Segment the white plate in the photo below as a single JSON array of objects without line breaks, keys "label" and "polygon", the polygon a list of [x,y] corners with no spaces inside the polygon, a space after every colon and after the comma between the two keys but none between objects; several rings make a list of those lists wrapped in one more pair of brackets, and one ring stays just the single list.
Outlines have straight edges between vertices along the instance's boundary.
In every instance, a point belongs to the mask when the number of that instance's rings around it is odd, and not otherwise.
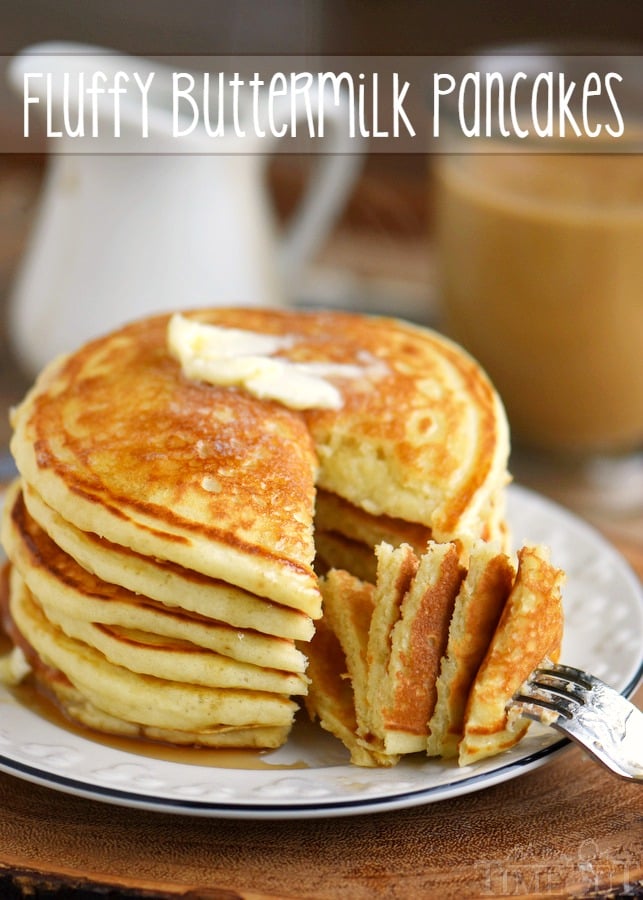
[{"label": "white plate", "polygon": [[[467,768],[459,768],[454,764],[417,757],[407,758],[393,769],[364,769],[348,765],[345,749],[332,737],[303,721],[296,725],[286,747],[261,756],[260,768],[213,767],[146,757],[82,738],[42,718],[0,687],[0,769],[18,777],[68,793],[125,806],[183,814],[230,818],[275,819],[345,816],[420,805],[468,793],[516,777],[548,761],[567,744],[555,730],[532,726],[527,737],[515,748],[502,755]],[[566,622],[562,661],[590,671],[628,696],[637,684],[642,671],[643,595],[639,581],[622,558],[598,533],[565,510],[535,494],[514,486],[509,492],[509,517],[515,544],[543,542],[551,546],[553,562],[567,571],[564,599]]]}]

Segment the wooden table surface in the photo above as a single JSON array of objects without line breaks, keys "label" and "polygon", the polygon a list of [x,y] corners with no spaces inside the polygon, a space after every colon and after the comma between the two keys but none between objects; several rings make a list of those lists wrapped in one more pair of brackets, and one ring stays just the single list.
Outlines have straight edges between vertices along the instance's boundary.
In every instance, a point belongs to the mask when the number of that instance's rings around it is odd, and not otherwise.
[{"label": "wooden table surface", "polygon": [[33,886],[53,891],[62,885],[61,897],[104,895],[109,887],[124,897],[242,898],[249,900],[277,898],[341,898],[345,900],[488,897],[595,897],[637,882],[643,892],[642,833],[643,791],[604,772],[575,748],[570,748],[547,766],[505,784],[464,797],[404,811],[346,818],[282,822],[230,821],[183,817],[116,807],[59,794],[0,774],[0,896],[9,898],[8,885],[17,886],[30,898]]},{"label": "wooden table surface", "polygon": [[[360,898],[571,897],[610,897],[643,896],[643,790],[607,773],[572,746],[543,767],[507,783],[452,800],[396,812],[334,819],[273,822],[218,820],[140,811],[72,797],[0,773],[0,898],[175,898],[266,900],[270,898]],[[23,248],[40,179],[39,161],[0,158],[0,297],[4,299]],[[643,515],[599,517],[592,505],[566,496],[559,485],[525,468],[521,480],[566,503],[605,532],[643,579]],[[385,282],[403,284],[409,303],[421,295],[428,270],[419,235],[388,227]],[[350,230],[350,221],[339,240],[331,241],[321,262],[337,268],[355,266],[366,281],[377,276],[372,249],[379,237]],[[20,397],[28,381],[17,369],[3,331],[0,305],[0,448],[7,440],[6,408]],[[397,220],[421,222],[414,193],[395,192],[381,180],[376,190],[367,182],[360,202],[386,205],[395,197]],[[643,690],[638,690],[637,703],[643,703]]]}]

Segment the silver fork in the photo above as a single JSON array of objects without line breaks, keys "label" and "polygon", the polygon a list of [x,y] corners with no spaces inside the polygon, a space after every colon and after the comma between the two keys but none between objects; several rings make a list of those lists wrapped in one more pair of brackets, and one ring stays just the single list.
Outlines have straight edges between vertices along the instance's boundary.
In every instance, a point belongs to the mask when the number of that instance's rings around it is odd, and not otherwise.
[{"label": "silver fork", "polygon": [[595,677],[579,669],[560,664],[545,664],[535,670],[523,684],[510,703],[518,713],[543,724],[552,726],[582,746],[594,758],[620,777],[643,783],[643,713],[618,692]]}]

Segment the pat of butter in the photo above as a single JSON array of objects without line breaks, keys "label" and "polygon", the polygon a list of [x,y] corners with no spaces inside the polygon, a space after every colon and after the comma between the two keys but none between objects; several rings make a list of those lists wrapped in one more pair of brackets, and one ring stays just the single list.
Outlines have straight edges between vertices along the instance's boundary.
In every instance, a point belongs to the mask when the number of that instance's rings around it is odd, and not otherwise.
[{"label": "pat of butter", "polygon": [[293,336],[266,335],[234,328],[225,328],[197,322],[176,314],[171,319],[168,328],[168,343],[170,351],[180,363],[186,377],[216,385],[241,387],[260,399],[270,399],[294,409],[340,408],[342,404],[342,393],[323,376],[355,377],[363,372],[360,366],[334,364],[296,363],[273,355],[294,345]]},{"label": "pat of butter", "polygon": [[14,647],[10,652],[3,656],[0,656],[0,683],[9,686],[14,686],[20,683],[30,672],[31,668],[25,657],[24,653],[20,647]]}]

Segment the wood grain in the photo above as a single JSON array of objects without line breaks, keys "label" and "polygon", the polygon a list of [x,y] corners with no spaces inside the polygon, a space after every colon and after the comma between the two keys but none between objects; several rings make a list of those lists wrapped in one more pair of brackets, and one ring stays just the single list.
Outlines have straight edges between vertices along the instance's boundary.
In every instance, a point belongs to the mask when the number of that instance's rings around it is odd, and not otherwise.
[{"label": "wood grain", "polygon": [[22,877],[25,885],[99,892],[120,888],[122,896],[136,896],[268,898],[370,898],[543,896],[593,896],[598,891],[643,881],[642,817],[643,790],[606,773],[571,746],[549,765],[510,782],[458,799],[398,812],[339,819],[265,823],[183,817],[121,808],[55,793],[4,775],[0,776],[0,874]]}]

